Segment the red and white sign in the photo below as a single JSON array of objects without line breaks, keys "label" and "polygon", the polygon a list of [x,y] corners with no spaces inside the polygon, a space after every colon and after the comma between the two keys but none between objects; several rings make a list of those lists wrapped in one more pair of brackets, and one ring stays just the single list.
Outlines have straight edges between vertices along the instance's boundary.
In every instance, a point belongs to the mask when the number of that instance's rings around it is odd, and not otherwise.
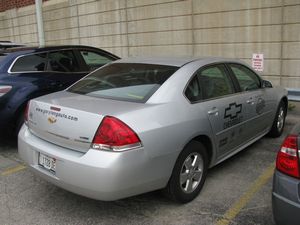
[{"label": "red and white sign", "polygon": [[263,54],[259,53],[253,53],[252,58],[252,68],[256,71],[263,72],[264,66],[264,58]]}]

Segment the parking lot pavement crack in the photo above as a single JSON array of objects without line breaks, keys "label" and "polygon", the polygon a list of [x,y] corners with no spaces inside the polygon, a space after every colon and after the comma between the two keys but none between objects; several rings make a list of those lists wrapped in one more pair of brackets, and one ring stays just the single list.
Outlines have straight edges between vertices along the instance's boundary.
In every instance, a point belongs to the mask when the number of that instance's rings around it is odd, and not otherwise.
[{"label": "parking lot pavement crack", "polygon": [[262,205],[264,206],[251,207],[242,209],[241,212],[244,212],[252,210],[260,209],[264,208],[268,208],[268,205]]},{"label": "parking lot pavement crack", "polygon": [[223,215],[210,212],[198,211],[192,210],[192,212],[196,215],[202,215],[200,216],[208,215],[212,217],[221,218],[222,218]]}]

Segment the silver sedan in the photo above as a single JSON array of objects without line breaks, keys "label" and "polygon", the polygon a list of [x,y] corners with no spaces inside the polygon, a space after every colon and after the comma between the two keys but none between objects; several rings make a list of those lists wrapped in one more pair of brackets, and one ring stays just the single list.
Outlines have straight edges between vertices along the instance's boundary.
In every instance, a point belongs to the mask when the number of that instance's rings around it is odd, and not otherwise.
[{"label": "silver sedan", "polygon": [[29,102],[25,114],[26,122],[19,134],[18,143],[19,153],[21,157],[35,173],[56,185],[72,192],[91,198],[109,201],[127,197],[154,190],[163,189],[167,196],[176,201],[184,203],[193,200],[203,187],[208,169],[240,151],[266,134],[275,137],[280,136],[283,130],[288,105],[286,89],[272,87],[271,83],[262,79],[242,61],[217,58],[130,58],[116,61],[93,72],[66,90],[34,99]]}]

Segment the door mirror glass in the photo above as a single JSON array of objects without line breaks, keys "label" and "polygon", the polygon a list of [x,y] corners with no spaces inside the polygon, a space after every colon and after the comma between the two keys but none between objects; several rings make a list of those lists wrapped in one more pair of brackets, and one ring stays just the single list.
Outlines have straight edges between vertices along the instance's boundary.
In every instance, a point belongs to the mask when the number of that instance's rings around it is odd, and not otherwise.
[{"label": "door mirror glass", "polygon": [[263,79],[262,86],[264,88],[272,88],[273,87],[270,81],[264,80]]}]

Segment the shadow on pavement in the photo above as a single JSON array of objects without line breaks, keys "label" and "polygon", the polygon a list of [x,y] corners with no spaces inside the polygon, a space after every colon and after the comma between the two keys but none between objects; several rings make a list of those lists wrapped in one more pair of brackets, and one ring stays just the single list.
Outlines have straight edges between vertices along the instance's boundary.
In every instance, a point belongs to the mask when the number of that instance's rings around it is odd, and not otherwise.
[{"label": "shadow on pavement", "polygon": [[12,136],[0,135],[0,151],[8,148],[17,148],[17,137]]}]

